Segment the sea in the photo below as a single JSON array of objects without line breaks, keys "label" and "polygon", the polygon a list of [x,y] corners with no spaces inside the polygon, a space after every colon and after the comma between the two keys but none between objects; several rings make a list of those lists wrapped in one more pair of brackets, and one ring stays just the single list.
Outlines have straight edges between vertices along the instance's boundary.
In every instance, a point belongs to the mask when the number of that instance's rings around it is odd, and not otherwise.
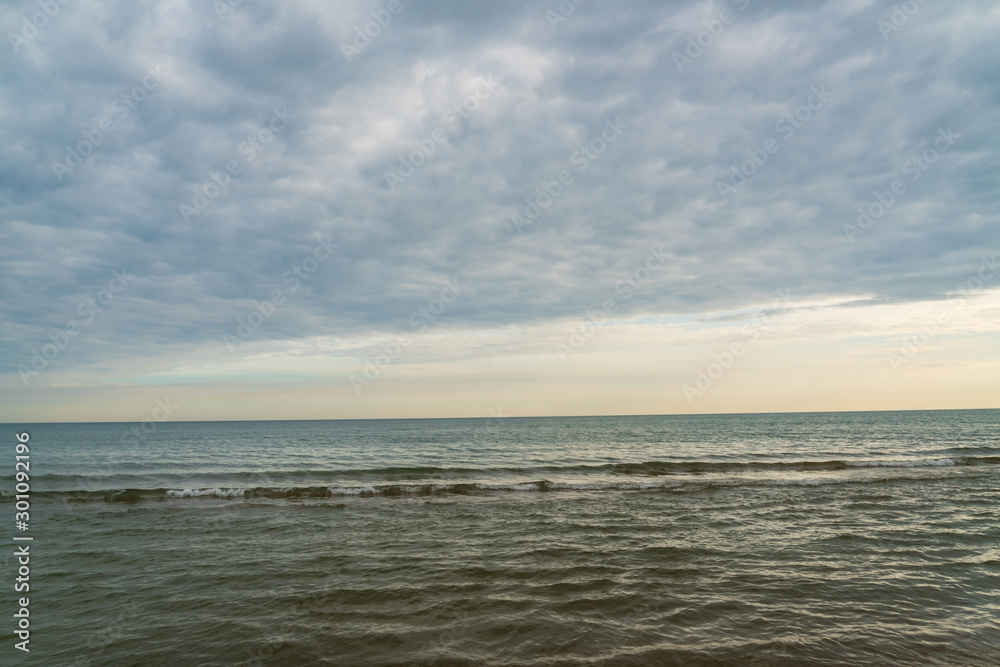
[{"label": "sea", "polygon": [[[758,666],[839,665],[1000,666],[1000,410],[393,420],[3,424],[9,454],[2,494],[12,536],[31,536],[30,547],[30,594],[12,592],[18,566],[12,545],[4,556],[6,626],[0,662],[6,665],[222,666],[709,665]],[[19,432],[30,434],[30,527],[15,530],[14,446]],[[15,599],[30,597],[30,655],[15,649]]]}]

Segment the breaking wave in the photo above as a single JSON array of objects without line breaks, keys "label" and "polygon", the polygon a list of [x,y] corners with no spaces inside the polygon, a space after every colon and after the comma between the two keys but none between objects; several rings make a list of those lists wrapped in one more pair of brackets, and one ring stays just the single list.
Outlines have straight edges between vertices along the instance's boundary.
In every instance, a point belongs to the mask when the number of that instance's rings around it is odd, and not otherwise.
[{"label": "breaking wave", "polygon": [[[260,498],[299,499],[494,495],[516,493],[598,492],[617,491],[685,493],[736,487],[803,486],[933,479],[946,469],[961,468],[967,473],[980,466],[987,475],[996,472],[1000,456],[897,460],[757,461],[746,462],[678,461],[514,468],[387,468],[339,471],[310,471],[296,474],[238,473],[188,476],[174,475],[154,481],[149,476],[37,476],[33,479],[32,496],[75,502],[131,502],[207,498],[241,500]],[[46,481],[54,482],[63,490],[45,490]],[[0,498],[11,501],[13,493],[3,489]]]}]

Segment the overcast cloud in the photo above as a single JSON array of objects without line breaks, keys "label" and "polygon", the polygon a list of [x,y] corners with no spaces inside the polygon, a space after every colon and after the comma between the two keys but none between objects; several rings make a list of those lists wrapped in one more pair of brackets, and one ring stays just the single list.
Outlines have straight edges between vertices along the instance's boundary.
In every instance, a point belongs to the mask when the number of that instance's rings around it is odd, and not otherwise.
[{"label": "overcast cloud", "polygon": [[[542,327],[572,321],[618,294],[616,318],[693,322],[770,303],[776,290],[790,290],[798,303],[854,309],[949,298],[999,246],[1000,6],[993,2],[786,1],[650,2],[469,2],[462,0],[232,2],[55,0],[5,3],[0,14],[5,41],[0,72],[0,334],[4,395],[21,395],[33,356],[72,320],[81,330],[31,384],[78,372],[100,381],[122,380],[190,358],[232,357],[224,338],[277,289],[284,298],[247,340],[288,344],[322,337],[348,357],[365,358],[368,337],[414,333],[413,313],[434,302],[450,279],[461,293],[439,318],[418,318],[438,331]],[[624,300],[620,281],[645,263],[652,247],[663,260],[640,287]]]}]

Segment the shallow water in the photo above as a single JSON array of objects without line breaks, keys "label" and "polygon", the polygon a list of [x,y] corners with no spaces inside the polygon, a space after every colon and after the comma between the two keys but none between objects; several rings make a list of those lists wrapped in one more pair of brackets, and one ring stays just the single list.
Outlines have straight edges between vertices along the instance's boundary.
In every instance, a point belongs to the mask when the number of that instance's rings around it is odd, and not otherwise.
[{"label": "shallow water", "polygon": [[138,438],[123,424],[29,425],[32,448],[32,659],[41,664],[144,665],[577,665],[889,665],[1000,665],[1000,410],[784,415],[311,422],[165,423]]}]

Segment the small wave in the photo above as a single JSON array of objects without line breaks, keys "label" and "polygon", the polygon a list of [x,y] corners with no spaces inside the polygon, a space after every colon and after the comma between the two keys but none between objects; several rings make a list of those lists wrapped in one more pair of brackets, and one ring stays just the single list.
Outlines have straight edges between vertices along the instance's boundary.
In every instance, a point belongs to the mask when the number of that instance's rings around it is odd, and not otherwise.
[{"label": "small wave", "polygon": [[995,446],[959,446],[946,448],[940,451],[957,452],[1000,452],[1000,446],[993,445]]},{"label": "small wave", "polygon": [[198,489],[166,490],[165,497],[176,498],[199,497],[207,496],[209,497],[230,498],[243,497],[247,494],[247,489],[237,488],[230,489],[213,488],[209,489]]},{"label": "small wave", "polygon": [[368,486],[364,487],[327,487],[332,496],[359,496],[367,494],[373,496],[377,494],[377,490],[373,487]]},{"label": "small wave", "polygon": [[869,460],[786,461],[716,462],[699,461],[689,462],[666,462],[656,461],[641,463],[614,464],[611,471],[616,474],[643,475],[674,475],[763,471],[816,472],[846,470],[854,468],[914,468],[940,466],[1000,465],[1000,457],[946,457],[896,460],[883,459]]},{"label": "small wave", "polygon": [[[940,466],[953,466],[958,464],[957,460],[950,458],[940,458],[938,459],[927,459],[903,461],[871,461],[859,462],[851,464],[854,467],[917,467]],[[961,464],[966,464],[963,460]]]},{"label": "small wave", "polygon": [[[351,497],[374,498],[480,495],[494,495],[508,493],[623,492],[654,492],[687,493],[714,489],[789,486],[808,487],[826,485],[877,483],[884,482],[927,481],[941,478],[941,474],[928,469],[925,473],[896,471],[891,474],[863,474],[860,470],[842,475],[801,477],[785,475],[780,477],[748,476],[673,478],[655,481],[599,479],[591,481],[551,481],[546,479],[500,483],[472,482],[445,484],[401,484],[337,485],[288,487],[219,487],[164,489],[127,489],[104,491],[38,492],[32,495],[70,502],[85,502],[102,501],[116,503],[194,499],[244,500],[259,499],[321,499]],[[943,468],[950,465],[935,461],[923,467]],[[993,472],[974,473],[968,470],[967,474],[989,474]]]},{"label": "small wave", "polygon": [[[74,475],[48,474],[36,475],[33,479],[40,482],[53,482],[64,488],[92,491],[109,491],[118,488],[140,488],[156,486],[166,489],[177,489],[181,484],[199,483],[208,489],[315,486],[354,488],[380,484],[435,483],[448,484],[449,480],[529,477],[590,476],[677,476],[711,474],[735,474],[761,472],[823,472],[849,470],[856,468],[905,468],[992,465],[1000,464],[1000,456],[950,456],[936,458],[902,459],[777,461],[773,460],[730,461],[652,461],[637,463],[623,463],[490,467],[388,467],[367,469],[254,472],[216,472],[151,475]],[[0,479],[13,480],[13,475],[5,475]],[[343,484],[355,480],[355,484]]]}]

